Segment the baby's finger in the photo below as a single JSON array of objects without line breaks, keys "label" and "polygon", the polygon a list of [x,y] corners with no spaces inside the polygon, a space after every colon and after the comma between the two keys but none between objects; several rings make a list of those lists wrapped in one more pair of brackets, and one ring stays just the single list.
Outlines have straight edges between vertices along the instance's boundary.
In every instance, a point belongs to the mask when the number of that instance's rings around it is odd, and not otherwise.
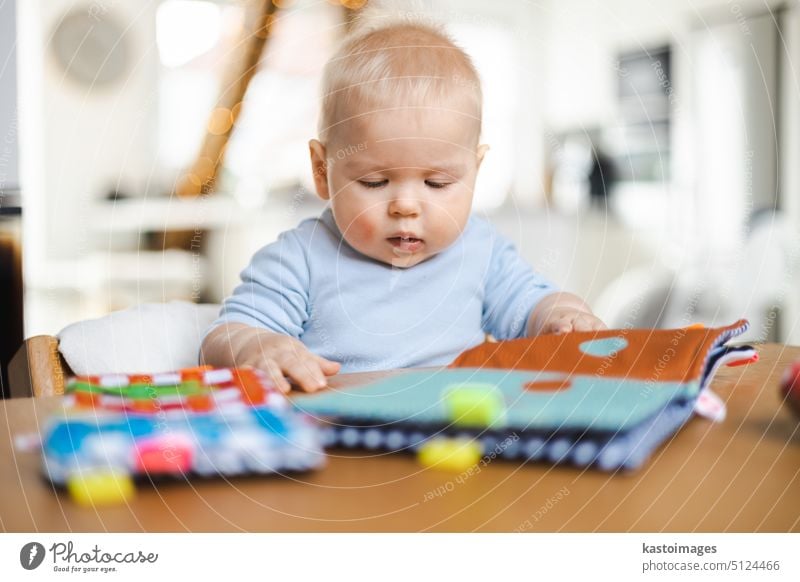
[{"label": "baby's finger", "polygon": [[548,333],[559,334],[571,332],[573,327],[571,323],[567,320],[562,319],[551,322],[548,326]]},{"label": "baby's finger", "polygon": [[576,324],[576,329],[580,328],[581,331],[601,331],[607,329],[607,327],[600,319],[593,315],[587,315],[589,314],[580,317],[581,321],[582,320],[580,324]]},{"label": "baby's finger", "polygon": [[304,358],[293,358],[283,365],[284,370],[287,374],[299,387],[305,391],[315,391],[326,386],[327,382],[319,364],[314,357],[308,357]]},{"label": "baby's finger", "polygon": [[580,316],[574,319],[574,331],[593,331],[593,318],[586,316]]},{"label": "baby's finger", "polygon": [[281,392],[286,393],[290,391],[291,387],[289,383],[285,378],[283,372],[275,361],[268,359],[263,367],[264,371],[268,374],[270,378]]},{"label": "baby's finger", "polygon": [[322,371],[325,376],[331,376],[336,374],[340,371],[341,367],[340,363],[334,361],[328,360],[320,356],[314,356],[319,364]]}]

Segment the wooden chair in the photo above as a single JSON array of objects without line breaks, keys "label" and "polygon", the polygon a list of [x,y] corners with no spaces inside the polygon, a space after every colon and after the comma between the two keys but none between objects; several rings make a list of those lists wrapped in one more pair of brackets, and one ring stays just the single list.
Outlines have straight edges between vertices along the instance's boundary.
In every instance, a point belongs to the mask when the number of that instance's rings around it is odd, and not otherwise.
[{"label": "wooden chair", "polygon": [[41,335],[26,339],[9,363],[8,371],[11,397],[43,397],[63,394],[66,379],[73,373],[59,351],[59,340],[55,336]]}]

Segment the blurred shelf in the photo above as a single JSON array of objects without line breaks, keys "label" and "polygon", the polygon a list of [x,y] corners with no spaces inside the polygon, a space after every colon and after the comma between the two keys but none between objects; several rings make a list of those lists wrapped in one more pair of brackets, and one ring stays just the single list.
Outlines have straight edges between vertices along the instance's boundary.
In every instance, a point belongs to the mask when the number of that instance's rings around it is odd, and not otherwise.
[{"label": "blurred shelf", "polygon": [[47,262],[47,267],[28,280],[28,286],[53,291],[65,290],[79,292],[93,292],[99,289],[120,286],[156,287],[194,290],[195,286],[203,281],[207,260],[197,253],[170,249],[166,251],[95,252],[80,259],[57,260],[53,259]]},{"label": "blurred shelf", "polygon": [[195,198],[166,197],[162,198],[135,198],[96,203],[91,209],[93,227],[97,233],[136,233],[150,231],[202,230],[226,227],[245,223],[252,219],[253,214],[260,214],[262,210],[245,208],[234,199],[224,195],[211,195]]}]

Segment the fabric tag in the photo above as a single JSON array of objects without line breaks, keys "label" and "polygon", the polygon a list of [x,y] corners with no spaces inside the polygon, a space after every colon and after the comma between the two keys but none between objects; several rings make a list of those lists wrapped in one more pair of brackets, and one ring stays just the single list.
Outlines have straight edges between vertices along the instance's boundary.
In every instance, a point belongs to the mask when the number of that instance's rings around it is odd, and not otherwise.
[{"label": "fabric tag", "polygon": [[694,411],[699,415],[715,422],[723,422],[726,416],[726,406],[722,399],[708,388],[702,390],[695,403]]}]

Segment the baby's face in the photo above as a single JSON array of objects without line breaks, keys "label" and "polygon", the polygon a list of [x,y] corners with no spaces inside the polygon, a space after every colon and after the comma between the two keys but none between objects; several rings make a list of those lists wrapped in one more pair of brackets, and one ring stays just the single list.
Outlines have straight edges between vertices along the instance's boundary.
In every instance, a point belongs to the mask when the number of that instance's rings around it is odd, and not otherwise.
[{"label": "baby's face", "polygon": [[326,148],[314,139],[310,144],[317,191],[322,198],[330,199],[335,220],[346,241],[362,254],[397,267],[411,267],[444,250],[460,236],[469,217],[475,180],[486,146],[477,146],[475,122],[456,112],[439,109],[399,109],[361,114],[336,127]]}]

